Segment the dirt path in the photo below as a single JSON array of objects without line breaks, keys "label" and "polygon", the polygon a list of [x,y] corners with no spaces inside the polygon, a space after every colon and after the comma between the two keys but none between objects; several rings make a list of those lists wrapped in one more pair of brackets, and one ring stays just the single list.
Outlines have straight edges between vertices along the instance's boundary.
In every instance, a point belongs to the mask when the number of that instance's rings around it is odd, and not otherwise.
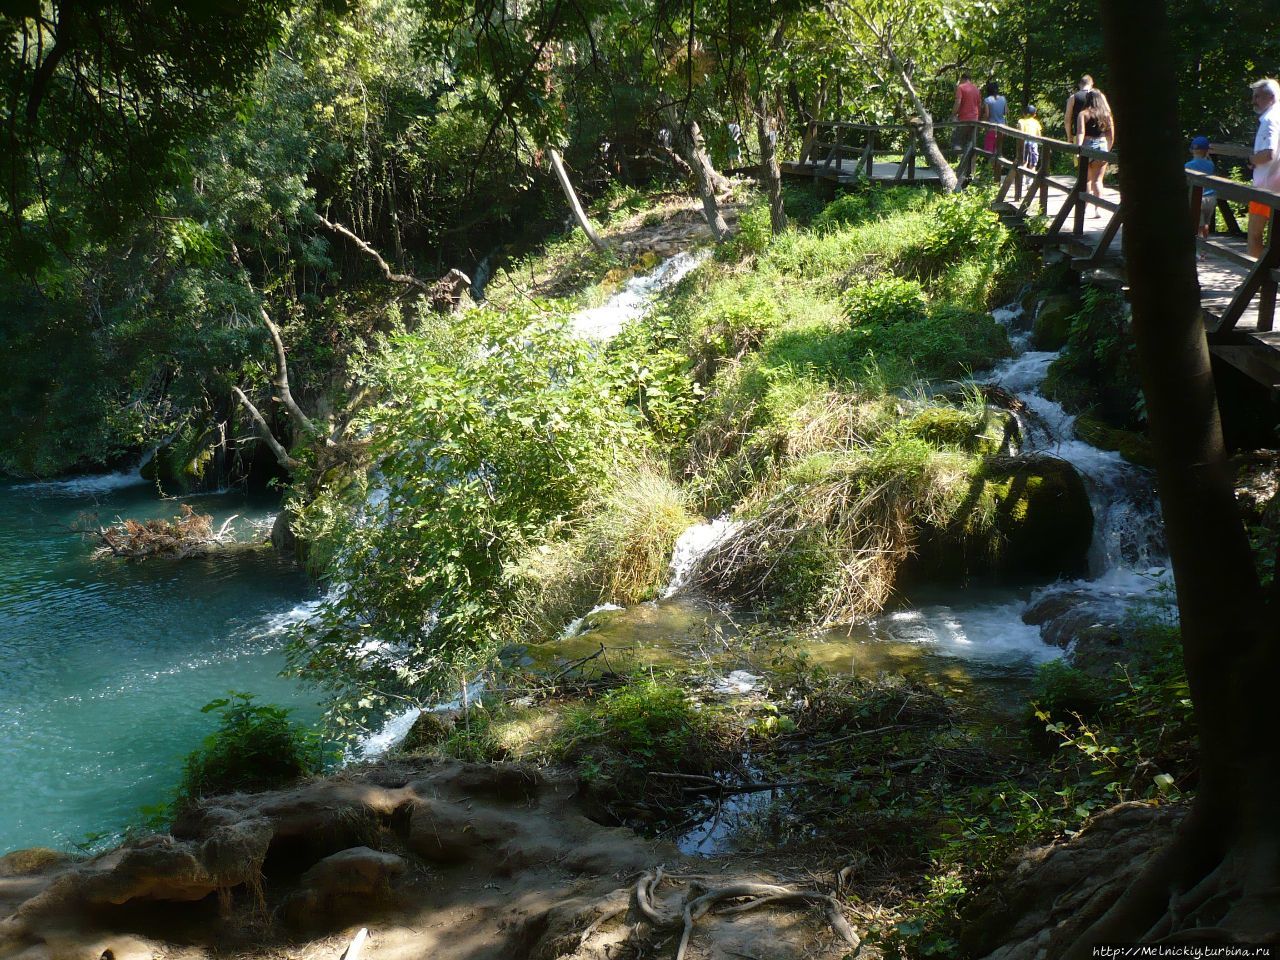
[{"label": "dirt path", "polygon": [[686,958],[781,960],[845,956],[852,948],[836,931],[845,922],[837,907],[810,883],[786,888],[807,891],[810,902],[767,896],[778,879],[724,860],[687,860],[671,846],[645,841],[629,830],[600,826],[582,815],[571,780],[517,764],[385,763],[284,791],[212,799],[178,819],[170,836],[149,836],[83,862],[46,852],[24,851],[0,859],[0,956],[37,960],[131,960],[223,956],[336,960],[359,927],[370,929],[363,960],[552,960],[676,955],[685,925],[684,908],[709,889],[741,893],[709,905],[724,910],[761,900],[748,912],[699,914],[695,903]]}]

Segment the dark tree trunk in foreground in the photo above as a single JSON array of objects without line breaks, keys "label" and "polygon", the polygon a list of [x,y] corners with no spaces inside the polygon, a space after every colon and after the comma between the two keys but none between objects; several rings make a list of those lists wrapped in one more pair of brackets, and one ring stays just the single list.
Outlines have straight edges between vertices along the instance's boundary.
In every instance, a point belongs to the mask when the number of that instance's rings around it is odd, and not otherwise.
[{"label": "dark tree trunk in foreground", "polygon": [[1120,168],[1124,213],[1124,250],[1131,289],[1133,322],[1181,620],[1184,658],[1200,736],[1200,784],[1191,812],[1170,846],[1159,852],[1109,911],[1072,946],[1070,958],[1087,958],[1095,942],[1170,939],[1176,941],[1260,940],[1280,927],[1280,700],[1276,693],[1278,632],[1267,615],[1228,469],[1200,307],[1193,238],[1187,219],[1187,193],[1182,168],[1184,148],[1177,115],[1175,60],[1163,3],[1101,3],[1117,126],[1127,131]]},{"label": "dark tree trunk in foreground", "polygon": [[758,98],[756,112],[757,131],[761,154],[760,175],[769,197],[771,225],[772,231],[776,236],[786,229],[787,221],[783,203],[782,185],[780,169],[776,158],[777,138],[777,127],[768,113],[768,96],[762,92]]}]

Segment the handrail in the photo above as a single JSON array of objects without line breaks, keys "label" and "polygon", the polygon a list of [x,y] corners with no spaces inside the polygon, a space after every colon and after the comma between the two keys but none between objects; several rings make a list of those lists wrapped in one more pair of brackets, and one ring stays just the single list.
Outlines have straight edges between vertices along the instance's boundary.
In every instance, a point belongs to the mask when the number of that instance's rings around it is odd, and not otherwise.
[{"label": "handrail", "polygon": [[[1037,204],[1041,215],[1050,218],[1049,192],[1065,194],[1041,239],[1067,250],[1076,269],[1102,268],[1121,229],[1126,211],[1123,202],[1090,194],[1087,188],[1088,163],[1078,162],[1067,176],[1051,174],[1054,157],[1060,155],[1115,164],[1122,158],[1117,150],[1099,150],[1053,137],[1027,133],[1011,125],[980,121],[935,121],[934,129],[970,127],[974,132],[955,168],[961,187],[970,180],[976,156],[988,157],[1000,183],[993,208],[1023,221]],[[826,178],[834,167],[837,181],[846,177],[845,160],[848,156],[854,179],[862,176],[897,182],[916,179],[918,122],[905,124],[868,124],[849,121],[813,121],[800,166]],[[1219,317],[1205,313],[1212,331],[1221,335],[1231,330],[1256,300],[1258,331],[1272,331],[1280,286],[1280,217],[1272,217],[1274,228],[1261,258],[1255,259],[1219,242],[1198,239],[1198,247],[1207,254],[1249,270]],[[1280,212],[1280,194],[1221,177],[1185,170],[1191,224],[1198,229],[1204,191],[1214,190],[1229,233],[1242,234],[1230,202],[1257,203]],[[1036,166],[1025,165],[1025,148],[1017,148],[1012,159],[1005,156],[1004,138],[1040,147]],[[1210,143],[1210,152],[1223,157],[1247,158],[1251,151],[1244,145]],[[902,153],[895,173],[876,176],[874,159],[877,155]],[[1110,213],[1100,232],[1085,230],[1085,215],[1089,206]],[[894,140],[899,132],[909,135],[904,150],[877,149],[877,138],[885,135]],[[980,144],[977,131],[996,132],[993,150]],[[831,131],[830,142],[819,143],[818,129]],[[825,159],[819,159],[817,147],[825,151]]]}]

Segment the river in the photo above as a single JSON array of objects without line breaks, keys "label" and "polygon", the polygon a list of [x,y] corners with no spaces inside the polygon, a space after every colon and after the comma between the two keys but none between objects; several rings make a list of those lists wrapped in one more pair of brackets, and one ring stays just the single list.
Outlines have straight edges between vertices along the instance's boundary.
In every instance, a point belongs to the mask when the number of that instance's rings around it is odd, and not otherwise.
[{"label": "river", "polygon": [[[262,701],[291,706],[303,723],[319,717],[315,694],[280,676],[285,627],[306,613],[316,590],[301,571],[267,551],[238,551],[226,555],[175,561],[127,562],[113,558],[92,560],[93,545],[72,530],[92,514],[105,524],[122,515],[140,519],[177,515],[180,505],[129,473],[37,483],[4,482],[0,487],[0,851],[36,845],[62,848],[103,842],[137,819],[139,808],[163,801],[180,777],[182,760],[216,724],[215,716],[200,713],[201,706],[230,690],[254,692]],[[272,498],[223,493],[182,499],[219,522],[238,513],[237,535],[248,539],[277,506]]]},{"label": "river", "polygon": [[[32,845],[68,846],[112,837],[137,817],[139,808],[163,800],[180,776],[181,760],[215,724],[199,707],[233,689],[294,708],[297,720],[310,723],[319,716],[315,693],[279,676],[288,628],[314,609],[318,593],[300,571],[265,550],[178,561],[91,560],[92,545],[72,531],[88,512],[100,518],[172,516],[179,508],[131,473],[39,483],[6,483],[0,492],[0,851]],[[617,664],[689,666],[701,661],[734,689],[749,690],[781,650],[833,671],[872,674],[922,671],[964,687],[976,682],[1008,705],[1020,705],[1037,665],[1063,654],[1021,617],[1029,605],[1056,591],[1086,597],[1088,616],[1115,616],[1168,581],[1150,475],[1075,438],[1073,419],[1039,391],[1053,354],[1028,351],[1026,325],[1015,311],[996,311],[1009,328],[1017,356],[976,379],[994,382],[1020,397],[1024,451],[1064,457],[1082,473],[1094,507],[1095,527],[1089,579],[1040,587],[918,591],[906,605],[850,629],[819,634],[767,626],[750,614],[708,604],[680,589],[693,564],[734,525],[725,518],[691,527],[674,551],[670,586],[662,600],[625,610],[603,609],[570,626],[562,640],[530,651],[532,660],[569,661],[606,647]],[[660,291],[697,266],[705,254],[684,253],[627,282],[608,302],[574,317],[582,336],[604,341],[649,308]],[[184,498],[219,523],[234,513],[243,538],[276,507],[271,500],[228,493]],[[372,756],[402,739],[418,713],[412,708],[392,718],[360,751]]]}]

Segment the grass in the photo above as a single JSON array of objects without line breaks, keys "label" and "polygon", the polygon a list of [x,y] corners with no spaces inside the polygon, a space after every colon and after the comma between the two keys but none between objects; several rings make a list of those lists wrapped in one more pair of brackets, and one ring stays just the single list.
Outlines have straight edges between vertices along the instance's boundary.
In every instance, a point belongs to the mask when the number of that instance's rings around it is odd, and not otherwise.
[{"label": "grass", "polygon": [[666,581],[672,550],[679,535],[699,519],[691,512],[687,493],[670,479],[662,467],[643,460],[622,475],[588,507],[582,520],[554,529],[548,538],[527,545],[505,576],[514,596],[508,634],[524,641],[547,639],[558,635],[565,625],[594,605],[606,602],[629,606],[654,597]]}]

